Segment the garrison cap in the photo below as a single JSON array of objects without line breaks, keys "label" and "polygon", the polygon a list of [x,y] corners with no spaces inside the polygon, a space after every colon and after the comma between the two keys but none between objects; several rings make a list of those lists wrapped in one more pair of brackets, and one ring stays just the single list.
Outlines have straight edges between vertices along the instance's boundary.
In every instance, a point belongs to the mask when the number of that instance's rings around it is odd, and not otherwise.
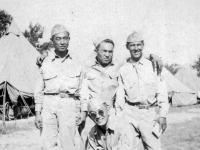
[{"label": "garrison cap", "polygon": [[89,103],[88,104],[88,110],[89,112],[93,110],[102,104],[106,103],[105,99],[103,98],[105,97],[100,96],[90,99]]},{"label": "garrison cap", "polygon": [[51,37],[52,37],[57,34],[60,33],[64,32],[68,32],[68,31],[64,25],[60,24],[56,24],[53,28],[51,32]]},{"label": "garrison cap", "polygon": [[137,32],[134,31],[131,35],[128,36],[127,41],[128,42],[137,42],[145,40],[143,39],[141,33]]},{"label": "garrison cap", "polygon": [[108,39],[113,41],[111,37],[106,35],[102,35],[104,36],[100,36],[94,40],[93,45],[94,43],[95,48],[102,42],[107,39]]}]

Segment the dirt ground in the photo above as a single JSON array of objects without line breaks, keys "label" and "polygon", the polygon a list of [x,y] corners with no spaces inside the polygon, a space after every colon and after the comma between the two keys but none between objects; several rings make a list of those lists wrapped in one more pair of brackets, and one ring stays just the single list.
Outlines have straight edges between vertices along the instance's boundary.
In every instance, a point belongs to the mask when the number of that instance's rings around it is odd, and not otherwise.
[{"label": "dirt ground", "polygon": [[[200,132],[199,128],[200,120],[200,105],[193,105],[195,106],[176,107],[170,108],[170,110],[167,120],[168,118],[168,127],[164,134],[163,134],[161,138],[163,150],[196,150],[200,149]],[[34,123],[34,118],[28,118],[30,119],[15,122],[15,126],[13,123],[7,124],[7,133],[3,132],[2,134],[2,130],[1,125],[0,126],[0,150],[37,150],[39,145],[40,131],[35,128]],[[79,138],[77,135],[76,142],[77,143],[79,143]]]}]

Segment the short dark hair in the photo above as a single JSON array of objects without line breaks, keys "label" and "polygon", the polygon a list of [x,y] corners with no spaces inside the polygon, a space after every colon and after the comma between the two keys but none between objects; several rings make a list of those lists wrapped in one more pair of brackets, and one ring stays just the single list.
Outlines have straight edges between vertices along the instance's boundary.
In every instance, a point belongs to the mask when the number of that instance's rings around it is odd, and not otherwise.
[{"label": "short dark hair", "polygon": [[96,49],[98,50],[100,46],[101,43],[106,42],[104,43],[109,43],[113,45],[113,48],[115,46],[113,41],[109,39],[107,39],[103,40],[100,44],[97,45]]}]

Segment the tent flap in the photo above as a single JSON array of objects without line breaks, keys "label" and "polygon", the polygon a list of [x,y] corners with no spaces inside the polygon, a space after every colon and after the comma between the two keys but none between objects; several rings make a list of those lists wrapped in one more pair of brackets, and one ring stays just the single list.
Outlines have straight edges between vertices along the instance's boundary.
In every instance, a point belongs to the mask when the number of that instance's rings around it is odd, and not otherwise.
[{"label": "tent flap", "polygon": [[174,93],[172,97],[172,106],[180,106],[193,105],[197,103],[197,96],[196,94],[184,93]]}]

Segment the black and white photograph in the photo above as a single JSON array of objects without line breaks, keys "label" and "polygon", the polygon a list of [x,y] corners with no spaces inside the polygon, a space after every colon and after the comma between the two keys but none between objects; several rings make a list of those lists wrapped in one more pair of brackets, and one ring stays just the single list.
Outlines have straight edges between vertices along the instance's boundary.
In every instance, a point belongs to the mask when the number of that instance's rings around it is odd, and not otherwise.
[{"label": "black and white photograph", "polygon": [[200,150],[200,132],[199,128],[200,122],[200,0],[195,0],[70,0],[0,0],[0,150]]}]

